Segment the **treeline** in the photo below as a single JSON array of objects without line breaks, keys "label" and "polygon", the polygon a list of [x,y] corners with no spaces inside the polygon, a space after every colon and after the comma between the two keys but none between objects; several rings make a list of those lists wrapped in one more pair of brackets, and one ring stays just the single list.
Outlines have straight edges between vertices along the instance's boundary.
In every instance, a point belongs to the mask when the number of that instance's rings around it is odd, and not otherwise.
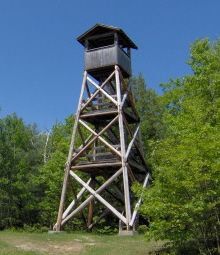
[{"label": "treeline", "polygon": [[[170,253],[179,254],[220,254],[220,203],[219,199],[220,191],[219,179],[220,169],[220,131],[219,127],[220,85],[220,41],[211,42],[207,40],[199,40],[192,45],[190,58],[188,62],[192,69],[192,74],[179,79],[171,80],[166,84],[162,84],[163,94],[159,95],[147,86],[142,76],[135,77],[130,81],[137,102],[137,108],[141,117],[141,124],[142,138],[146,157],[153,179],[151,186],[144,190],[144,198],[140,213],[149,221],[145,229],[148,238],[170,241]],[[0,119],[0,229],[15,227],[34,226],[51,228],[56,219],[62,183],[64,165],[66,160],[73,123],[73,118],[69,117],[62,123],[55,124],[50,133],[40,132],[35,125],[26,125],[22,119],[13,114]],[[85,229],[85,220],[82,213],[69,224],[69,228],[80,229]],[[111,219],[105,218],[96,228],[101,232],[108,232],[110,227],[117,227]],[[143,191],[135,184],[134,189],[137,195]],[[73,194],[76,192],[77,186],[70,187]]]}]

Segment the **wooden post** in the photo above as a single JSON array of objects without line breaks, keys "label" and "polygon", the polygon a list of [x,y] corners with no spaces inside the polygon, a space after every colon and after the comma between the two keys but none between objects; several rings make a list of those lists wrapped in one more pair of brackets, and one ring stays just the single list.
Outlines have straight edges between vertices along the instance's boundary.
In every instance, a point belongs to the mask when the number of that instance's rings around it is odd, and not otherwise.
[{"label": "wooden post", "polygon": [[74,125],[72,134],[70,147],[67,161],[65,169],[64,179],[63,184],[61,196],[59,209],[58,214],[57,221],[54,227],[54,230],[59,231],[61,230],[61,226],[62,216],[64,208],[64,204],[66,195],[66,191],[68,182],[69,173],[71,165],[71,161],[73,152],[76,135],[76,134],[80,112],[82,102],[83,94],[85,87],[87,75],[87,73],[88,72],[84,71],[84,76],[81,91],[78,106],[77,112]]},{"label": "wooden post", "polygon": [[124,157],[126,156],[125,139],[124,133],[123,118],[121,104],[122,103],[121,98],[121,90],[119,73],[118,66],[115,66],[116,82],[117,99],[118,105],[119,125],[120,140],[121,148],[121,158],[123,173],[124,196],[125,202],[125,212],[127,223],[126,221],[127,229],[128,231],[129,229],[129,224],[131,217],[130,197],[129,191],[129,187],[128,172],[127,167],[125,163],[126,158]]}]

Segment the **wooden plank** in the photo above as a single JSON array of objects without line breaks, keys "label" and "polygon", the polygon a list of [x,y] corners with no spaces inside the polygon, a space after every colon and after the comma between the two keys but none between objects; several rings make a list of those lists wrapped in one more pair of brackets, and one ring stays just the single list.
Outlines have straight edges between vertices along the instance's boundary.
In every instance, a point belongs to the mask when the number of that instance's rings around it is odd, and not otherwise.
[{"label": "wooden plank", "polygon": [[117,110],[113,110],[107,109],[109,110],[95,110],[91,112],[85,113],[80,116],[80,118],[84,118],[93,117],[107,115],[117,114],[118,113]]},{"label": "wooden plank", "polygon": [[71,138],[71,140],[69,152],[65,169],[63,184],[61,195],[60,202],[57,219],[57,223],[54,226],[54,230],[59,231],[60,231],[62,218],[66,193],[67,186],[69,173],[71,162],[72,155],[73,153],[75,140],[79,117],[82,100],[86,82],[87,77],[87,73],[88,72],[84,71],[84,75],[79,100],[75,121]]},{"label": "wooden plank", "polygon": [[[79,212],[82,211],[83,208],[86,207],[89,202],[95,198],[93,197],[95,196],[91,195],[83,202],[72,212],[63,220],[61,224],[63,225],[71,218]],[[96,190],[96,193],[100,193],[101,192],[113,182],[122,172],[122,168],[121,168],[114,174],[104,183]]]},{"label": "wooden plank", "polygon": [[102,168],[107,167],[114,167],[121,166],[121,162],[111,162],[109,163],[105,162],[103,163],[97,163],[93,164],[95,163],[91,164],[93,163],[82,165],[75,165],[70,168],[73,170],[79,170],[87,168],[99,168],[104,167]]},{"label": "wooden plank", "polygon": [[[138,201],[135,206],[135,208],[132,215],[131,221],[129,223],[130,226],[132,227],[135,221],[137,214],[139,208],[142,200],[143,192],[143,190]],[[143,189],[145,188],[149,180],[149,175],[150,177],[149,173],[148,173],[145,178],[143,185]]]}]

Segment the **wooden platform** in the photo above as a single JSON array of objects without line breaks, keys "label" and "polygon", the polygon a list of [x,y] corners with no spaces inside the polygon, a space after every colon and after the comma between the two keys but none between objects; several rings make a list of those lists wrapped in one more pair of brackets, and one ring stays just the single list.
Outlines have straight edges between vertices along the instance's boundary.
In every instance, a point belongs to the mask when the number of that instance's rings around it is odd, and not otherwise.
[{"label": "wooden platform", "polygon": [[75,170],[73,171],[79,170],[83,172],[84,172],[95,175],[102,175],[108,173],[113,173],[120,168],[122,164],[121,161],[118,161],[112,162],[112,160],[110,161],[97,161],[89,162],[91,161],[85,162],[81,162],[71,167],[71,170]]},{"label": "wooden platform", "polygon": [[104,110],[95,110],[90,112],[84,113],[79,117],[82,119],[83,119],[88,122],[91,123],[104,122],[102,121],[110,120],[117,116],[118,112],[117,109],[106,109]]}]

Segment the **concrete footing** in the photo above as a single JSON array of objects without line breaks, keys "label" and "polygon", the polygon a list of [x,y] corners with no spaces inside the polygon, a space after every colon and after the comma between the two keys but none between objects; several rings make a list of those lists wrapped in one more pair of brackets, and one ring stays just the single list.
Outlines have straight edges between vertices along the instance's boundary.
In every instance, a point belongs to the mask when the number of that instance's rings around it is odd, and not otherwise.
[{"label": "concrete footing", "polygon": [[50,230],[49,229],[48,234],[61,234],[66,232],[64,231],[58,231]]},{"label": "concrete footing", "polygon": [[121,236],[133,236],[137,234],[137,232],[132,230],[119,230],[119,231],[118,235]]}]

